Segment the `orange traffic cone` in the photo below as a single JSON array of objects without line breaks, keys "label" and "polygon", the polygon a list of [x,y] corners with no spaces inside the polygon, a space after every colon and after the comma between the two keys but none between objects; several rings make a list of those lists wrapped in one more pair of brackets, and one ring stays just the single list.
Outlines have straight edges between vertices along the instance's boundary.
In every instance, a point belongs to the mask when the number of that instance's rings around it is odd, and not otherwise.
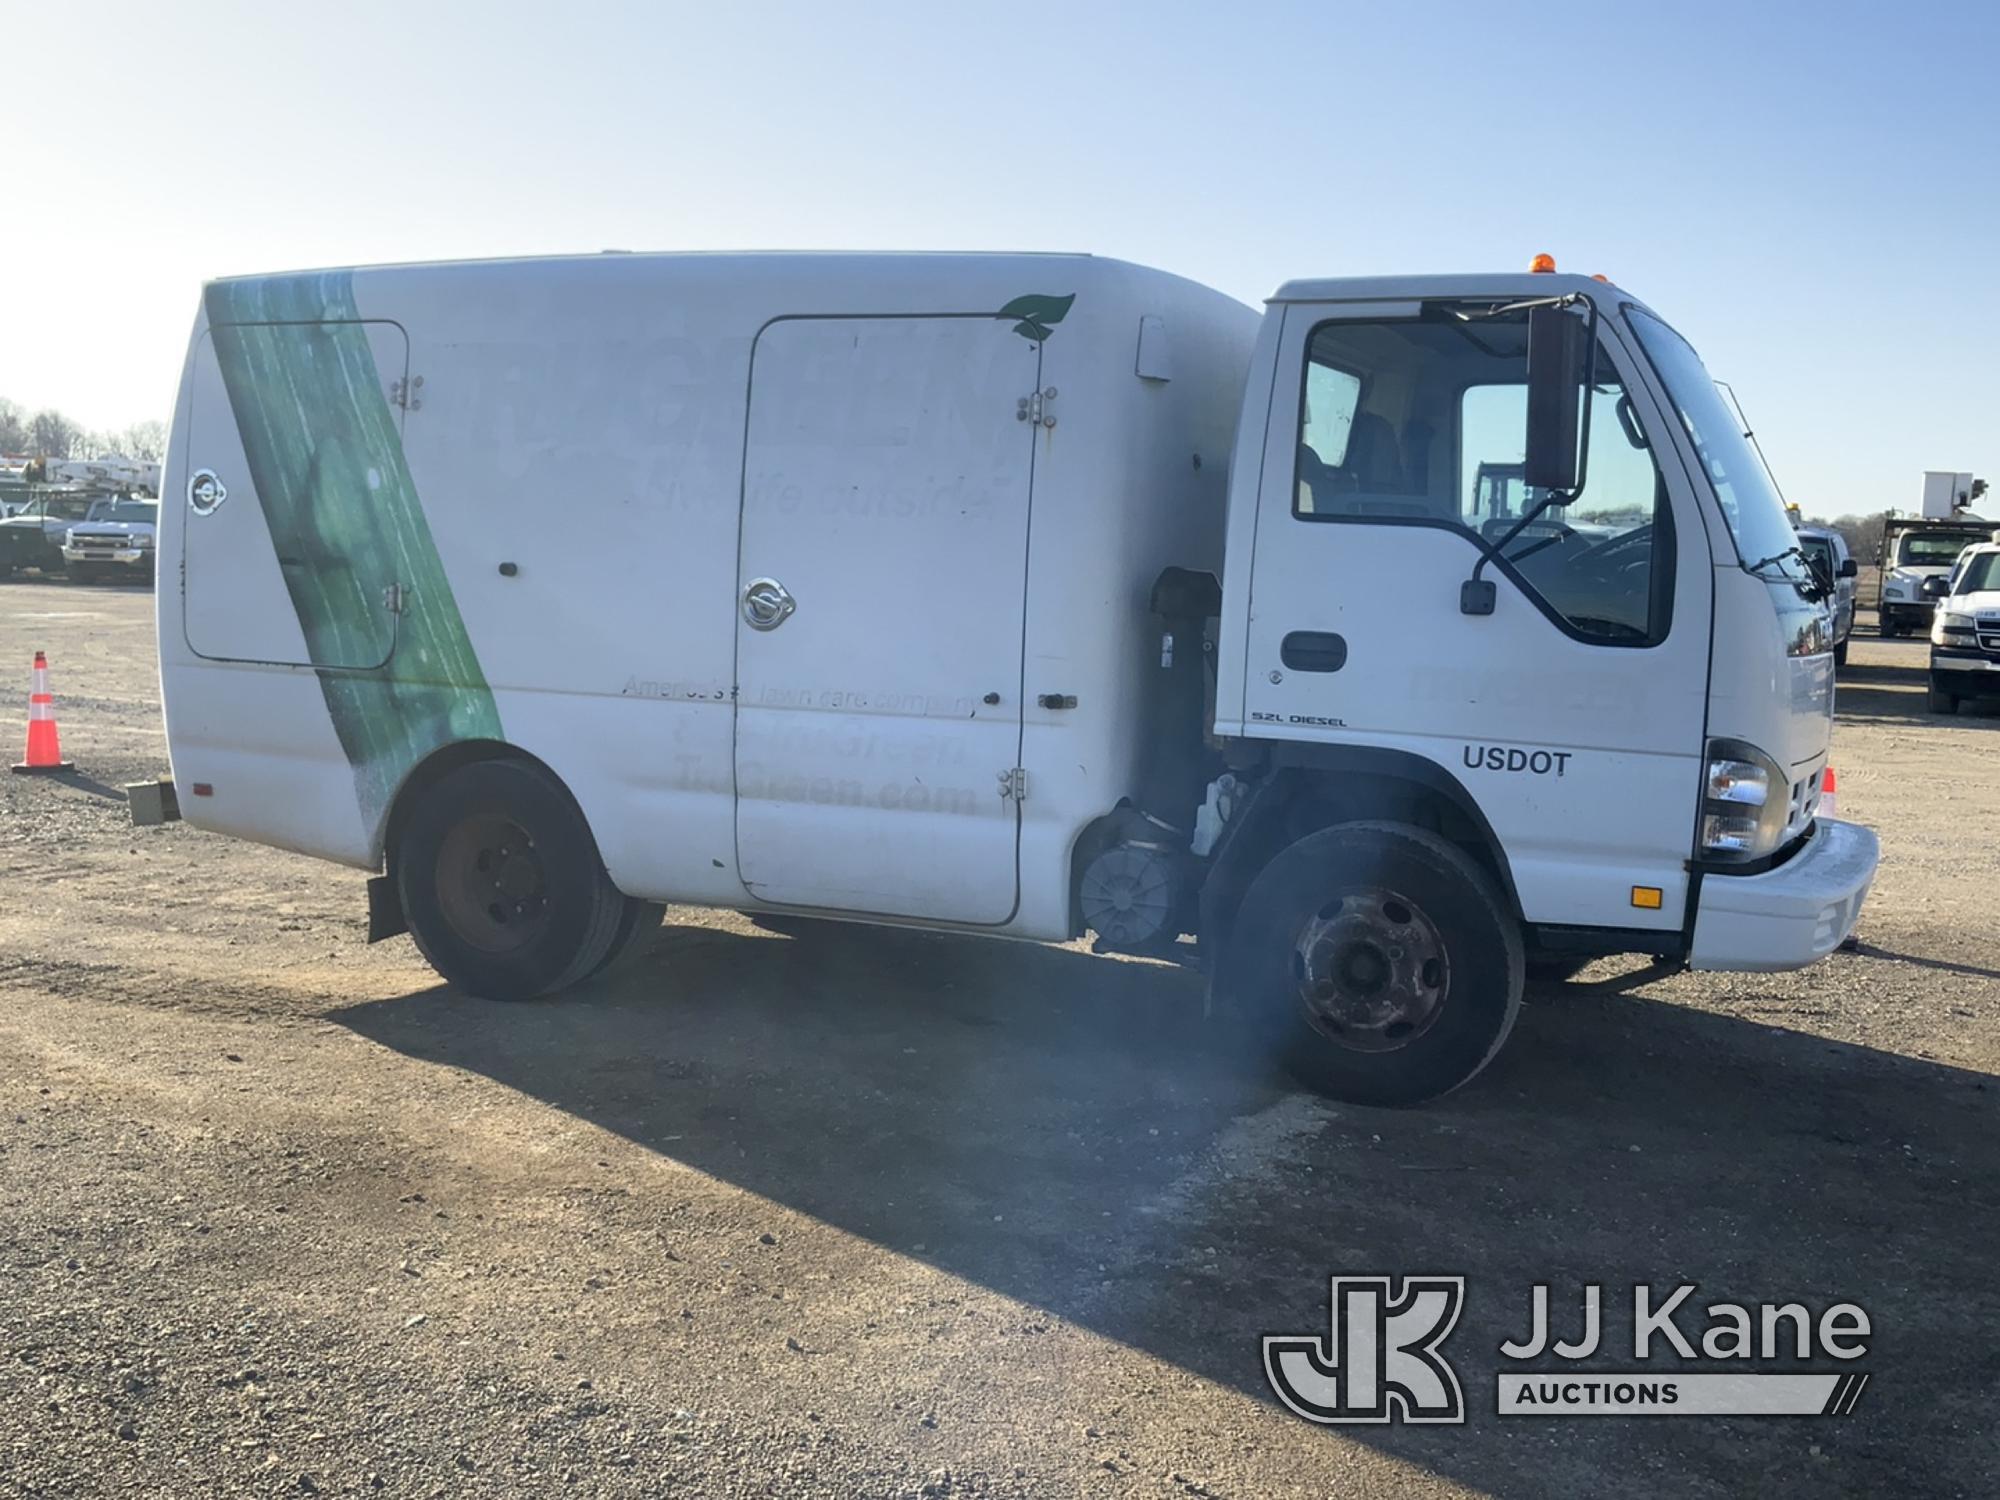
[{"label": "orange traffic cone", "polygon": [[45,654],[38,650],[34,655],[25,761],[11,767],[17,775],[71,770],[74,763],[62,759]]},{"label": "orange traffic cone", "polygon": [[1830,763],[1824,766],[1820,783],[1820,793],[1816,815],[1833,819],[1837,813],[1837,780],[1834,767]]}]

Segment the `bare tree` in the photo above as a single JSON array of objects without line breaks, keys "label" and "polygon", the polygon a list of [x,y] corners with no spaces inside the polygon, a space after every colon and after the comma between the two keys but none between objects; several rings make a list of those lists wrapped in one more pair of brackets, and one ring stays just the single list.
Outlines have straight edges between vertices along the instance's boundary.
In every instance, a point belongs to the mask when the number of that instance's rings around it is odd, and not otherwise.
[{"label": "bare tree", "polygon": [[115,450],[126,456],[148,462],[160,462],[165,456],[167,433],[165,424],[157,419],[135,423],[118,435],[115,441]]},{"label": "bare tree", "polygon": [[21,453],[27,449],[31,441],[30,425],[27,413],[16,402],[0,397],[0,452],[11,453]]},{"label": "bare tree", "polygon": [[54,458],[72,458],[84,435],[83,429],[79,425],[55,410],[43,410],[34,415],[30,424],[30,446],[38,455]]}]

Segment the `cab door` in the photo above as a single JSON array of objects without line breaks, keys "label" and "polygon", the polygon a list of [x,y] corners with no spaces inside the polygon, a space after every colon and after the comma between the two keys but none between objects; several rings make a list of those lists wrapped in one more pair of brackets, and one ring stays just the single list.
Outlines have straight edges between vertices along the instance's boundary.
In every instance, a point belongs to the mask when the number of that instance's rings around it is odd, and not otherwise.
[{"label": "cab door", "polygon": [[[1679,465],[1657,462],[1646,434],[1667,430],[1606,318],[1590,405],[1588,463],[1583,491],[1507,539],[1539,497],[1523,483],[1526,322],[1460,317],[1467,309],[1417,302],[1286,306],[1280,338],[1279,387],[1266,432],[1245,647],[1243,716],[1252,735],[1402,754],[1459,785],[1500,837],[1528,921],[1667,930],[1681,923],[1700,778],[1708,668],[1709,579],[1705,537]],[[1480,538],[1506,554],[1482,570],[1497,588],[1492,613],[1462,613],[1461,589],[1481,559]]]},{"label": "cab door", "polygon": [[737,582],[736,841],[741,880],[751,895],[766,902],[979,925],[1004,924],[1018,905],[1019,804],[1008,781],[1020,755],[1026,573],[1035,430],[1019,413],[1040,379],[1040,346],[989,315],[959,317],[793,318],[770,323],[758,336],[752,359]]}]

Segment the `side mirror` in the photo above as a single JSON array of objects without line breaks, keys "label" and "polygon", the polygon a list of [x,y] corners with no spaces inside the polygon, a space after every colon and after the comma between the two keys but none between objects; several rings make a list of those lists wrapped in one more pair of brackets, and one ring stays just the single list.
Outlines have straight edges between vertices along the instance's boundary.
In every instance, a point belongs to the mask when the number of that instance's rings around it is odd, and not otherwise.
[{"label": "side mirror", "polygon": [[1922,580],[1919,587],[1920,596],[1926,599],[1937,600],[1949,597],[1949,583],[1947,577],[1940,575],[1933,575]]},{"label": "side mirror", "polygon": [[1587,321],[1554,304],[1530,308],[1528,315],[1526,434],[1523,482],[1527,487],[1571,494],[1577,490],[1583,473],[1579,445],[1581,404],[1587,376]]},{"label": "side mirror", "polygon": [[1842,579],[1857,578],[1859,571],[1857,561],[1850,555],[1842,560],[1837,571],[1837,576]]}]

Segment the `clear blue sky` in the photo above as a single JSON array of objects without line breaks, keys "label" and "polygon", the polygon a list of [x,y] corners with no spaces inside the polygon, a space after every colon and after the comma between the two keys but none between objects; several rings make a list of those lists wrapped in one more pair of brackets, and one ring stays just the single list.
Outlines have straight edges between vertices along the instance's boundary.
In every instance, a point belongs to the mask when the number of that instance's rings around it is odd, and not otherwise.
[{"label": "clear blue sky", "polygon": [[5,3],[0,122],[10,181],[0,253],[0,394],[105,427],[166,414],[200,280],[218,274],[364,261],[619,248],[858,247],[1083,249],[1167,267],[1256,302],[1288,276],[1515,268],[1546,249],[1567,269],[1606,272],[1673,320],[1740,394],[1789,495],[1815,514],[1914,505],[1923,468],[1970,468],[2000,481],[2000,75],[2000,6],[1951,0],[1936,5],[1283,3],[980,6],[739,0],[697,5],[348,3]]}]

